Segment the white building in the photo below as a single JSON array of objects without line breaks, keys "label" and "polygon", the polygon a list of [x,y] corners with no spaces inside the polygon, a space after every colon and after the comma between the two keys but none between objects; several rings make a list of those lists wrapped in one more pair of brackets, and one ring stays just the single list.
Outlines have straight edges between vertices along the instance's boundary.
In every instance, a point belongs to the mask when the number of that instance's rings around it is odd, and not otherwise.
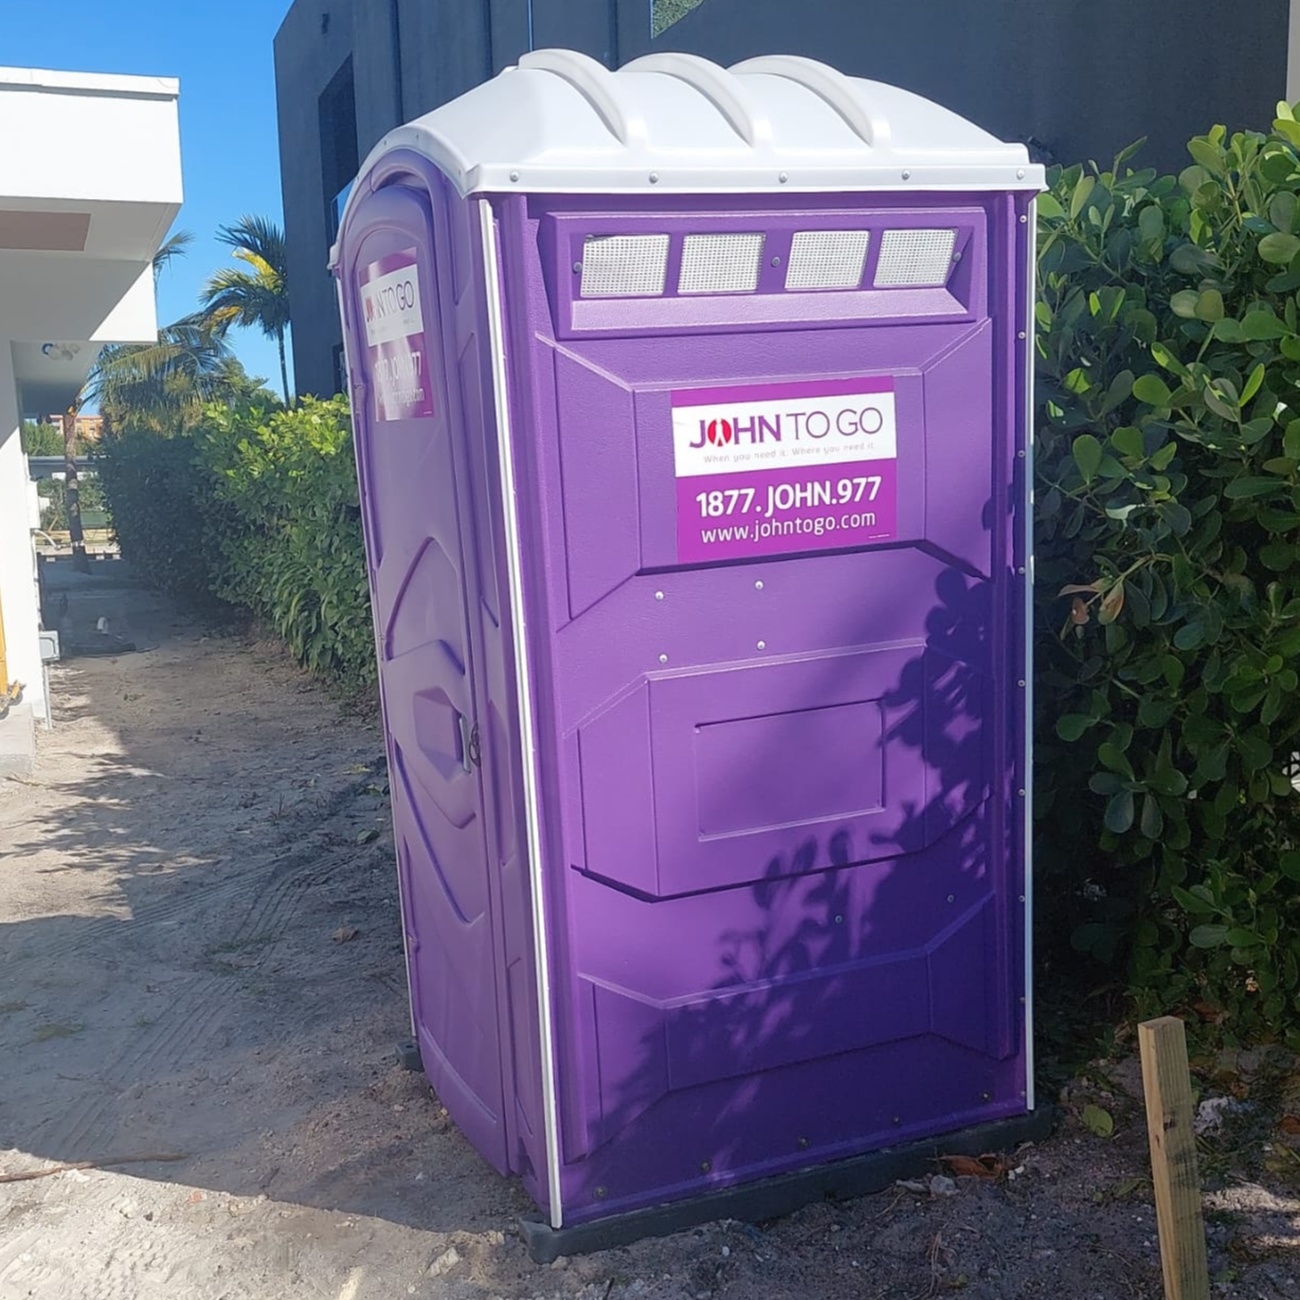
[{"label": "white building", "polygon": [[57,72],[0,67],[0,610],[5,636],[8,678],[24,683],[24,705],[0,723],[0,728],[31,727],[30,716],[44,714],[30,492],[19,432],[22,418],[44,416],[68,408],[103,343],[154,341],[157,323],[151,262],[180,208],[182,192],[177,106],[178,84],[174,79]]}]

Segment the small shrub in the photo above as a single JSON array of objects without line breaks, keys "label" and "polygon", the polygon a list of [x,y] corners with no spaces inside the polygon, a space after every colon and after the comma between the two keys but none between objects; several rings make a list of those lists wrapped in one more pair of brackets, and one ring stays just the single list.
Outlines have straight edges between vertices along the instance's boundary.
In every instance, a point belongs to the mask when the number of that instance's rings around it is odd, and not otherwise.
[{"label": "small shrub", "polygon": [[224,599],[242,605],[271,625],[305,666],[356,688],[374,680],[374,649],[355,467],[346,397],[324,401],[306,398],[289,410],[211,408],[198,442],[217,510],[210,514],[215,570],[213,589]]},{"label": "small shrub", "polygon": [[23,454],[29,456],[64,456],[65,447],[62,429],[46,421],[23,420],[20,435]]},{"label": "small shrub", "polygon": [[1124,169],[1054,169],[1040,208],[1036,541],[1038,859],[1048,923],[1071,930],[1075,948],[1118,966],[1139,1011],[1194,1009],[1232,1038],[1284,1038],[1300,1047],[1300,826],[1290,767],[1300,736],[1300,308],[1300,126],[1284,106],[1272,133],[1227,134],[1221,126],[1189,143],[1193,164],[1177,178]]},{"label": "small shrub", "polygon": [[99,465],[121,551],[142,581],[194,603],[242,608],[274,630],[304,666],[354,689],[374,681],[374,647],[347,401],[341,397],[326,401],[306,398],[289,410],[259,405],[209,406],[202,425],[168,437],[150,430],[130,430],[107,442]]},{"label": "small shrub", "polygon": [[[49,530],[63,530],[69,527],[66,480],[51,478],[37,481],[37,490],[42,502],[41,528]],[[83,525],[87,528],[101,528],[105,521],[105,501],[102,486],[95,477],[79,474],[78,479],[78,501]]]},{"label": "small shrub", "polygon": [[193,603],[208,604],[215,576],[209,554],[205,502],[210,494],[206,475],[194,437],[185,435],[166,437],[150,429],[130,428],[102,439],[97,466],[113,528],[123,556],[141,582]]}]

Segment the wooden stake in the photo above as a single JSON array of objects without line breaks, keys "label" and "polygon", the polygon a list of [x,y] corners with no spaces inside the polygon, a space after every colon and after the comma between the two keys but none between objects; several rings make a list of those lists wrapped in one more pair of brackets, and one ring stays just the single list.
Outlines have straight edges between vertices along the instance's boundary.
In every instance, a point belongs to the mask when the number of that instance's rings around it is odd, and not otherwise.
[{"label": "wooden stake", "polygon": [[1166,1300],[1209,1300],[1209,1283],[1184,1024],[1178,1017],[1164,1017],[1140,1024],[1138,1030],[1163,1275]]}]

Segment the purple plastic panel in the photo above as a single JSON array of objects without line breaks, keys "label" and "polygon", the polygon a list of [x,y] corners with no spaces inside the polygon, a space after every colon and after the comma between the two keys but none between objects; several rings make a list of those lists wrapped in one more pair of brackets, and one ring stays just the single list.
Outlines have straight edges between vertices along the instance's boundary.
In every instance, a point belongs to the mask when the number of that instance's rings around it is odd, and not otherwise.
[{"label": "purple plastic panel", "polygon": [[[520,1172],[539,1199],[545,1200],[545,1162],[529,904],[515,773],[518,766],[517,712],[501,592],[504,581],[491,390],[482,284],[482,260],[472,210],[419,158],[391,156],[377,181],[386,185],[354,206],[341,237],[341,281],[371,587],[376,620],[414,1023],[429,1079],[466,1135],[496,1168]],[[416,273],[417,305],[403,273],[403,325],[378,349],[366,331],[367,287],[400,265]],[[426,398],[397,386],[412,369],[411,315],[419,317],[431,386]],[[400,374],[390,365],[394,351],[404,359]],[[384,392],[373,400],[377,367]]]},{"label": "purple plastic panel", "polygon": [[[364,180],[341,238],[343,294],[417,1028],[431,1079],[473,1143],[548,1209],[548,1163],[558,1164],[563,1223],[573,1223],[1024,1111],[1027,1102],[1023,908],[1024,601],[1022,544],[1025,286],[1025,202],[1001,195],[716,199],[457,199],[427,162],[397,151]],[[693,487],[674,452],[674,410],[773,392],[779,397],[888,394],[893,450],[796,466],[784,431],[768,459]],[[704,491],[787,489],[791,510],[864,475],[888,461],[893,510],[875,534],[823,527],[785,548],[711,557],[684,545],[680,514]],[[375,422],[358,276],[416,248],[435,415]],[[668,232],[673,240],[661,296],[580,300],[578,264],[587,235]],[[684,234],[763,231],[764,263],[754,293],[678,294]],[[870,230],[861,284],[838,291],[784,291],[784,264],[798,231]],[[945,286],[872,288],[885,229],[956,229],[953,270]],[[542,899],[530,899],[516,669],[523,654],[533,691]],[[516,494],[502,498],[486,311],[493,291],[502,302]],[[482,204],[495,215],[501,282],[488,286],[478,235]],[[790,410],[704,412],[738,439]],[[537,988],[532,918],[544,903],[551,988]],[[517,510],[522,586],[512,592],[503,519]],[[546,996],[555,1022],[554,1058],[543,1063],[537,1012]],[[553,1146],[543,1108],[542,1069],[557,1081]],[[526,613],[528,646],[514,644],[514,607]]]},{"label": "purple plastic panel", "polygon": [[[662,296],[575,301],[584,234],[653,233],[765,231],[765,257],[803,229],[842,228],[851,199],[838,195],[810,216],[809,200],[752,200],[744,213],[718,211],[714,200],[612,201],[585,216],[572,200],[499,200],[514,437],[542,783],[565,1222],[576,1222],[1025,1110],[1019,768],[1023,746],[1023,643],[1016,535],[1023,374],[1014,335],[1023,327],[1025,258],[1011,199],[857,200],[861,228],[957,228],[960,258],[948,287],[784,293],[770,270],[751,294],[677,296],[673,251]],[[690,395],[827,384],[894,394],[897,431],[894,536],[865,544],[858,535],[710,564],[681,547],[682,477],[674,460],[673,413]],[[778,455],[773,481],[796,482]]]}]

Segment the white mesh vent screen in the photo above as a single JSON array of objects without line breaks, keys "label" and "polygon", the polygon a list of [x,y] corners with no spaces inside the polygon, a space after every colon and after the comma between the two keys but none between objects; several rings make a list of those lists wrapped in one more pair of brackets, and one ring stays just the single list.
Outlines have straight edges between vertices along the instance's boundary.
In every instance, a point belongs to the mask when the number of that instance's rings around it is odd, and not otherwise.
[{"label": "white mesh vent screen", "polygon": [[956,237],[956,230],[914,229],[885,231],[881,238],[879,257],[874,282],[877,287],[911,286],[915,287],[940,286],[946,283],[950,272]]},{"label": "white mesh vent screen", "polygon": [[590,237],[584,242],[580,291],[582,297],[658,295],[664,293],[670,236],[664,235],[619,235]]},{"label": "white mesh vent screen", "polygon": [[840,289],[857,288],[861,282],[869,240],[869,231],[804,231],[794,233],[785,283],[786,290],[813,289]]},{"label": "white mesh vent screen", "polygon": [[736,233],[712,235],[689,235],[684,238],[678,293],[714,293],[752,291],[756,289],[765,237],[762,233]]}]

